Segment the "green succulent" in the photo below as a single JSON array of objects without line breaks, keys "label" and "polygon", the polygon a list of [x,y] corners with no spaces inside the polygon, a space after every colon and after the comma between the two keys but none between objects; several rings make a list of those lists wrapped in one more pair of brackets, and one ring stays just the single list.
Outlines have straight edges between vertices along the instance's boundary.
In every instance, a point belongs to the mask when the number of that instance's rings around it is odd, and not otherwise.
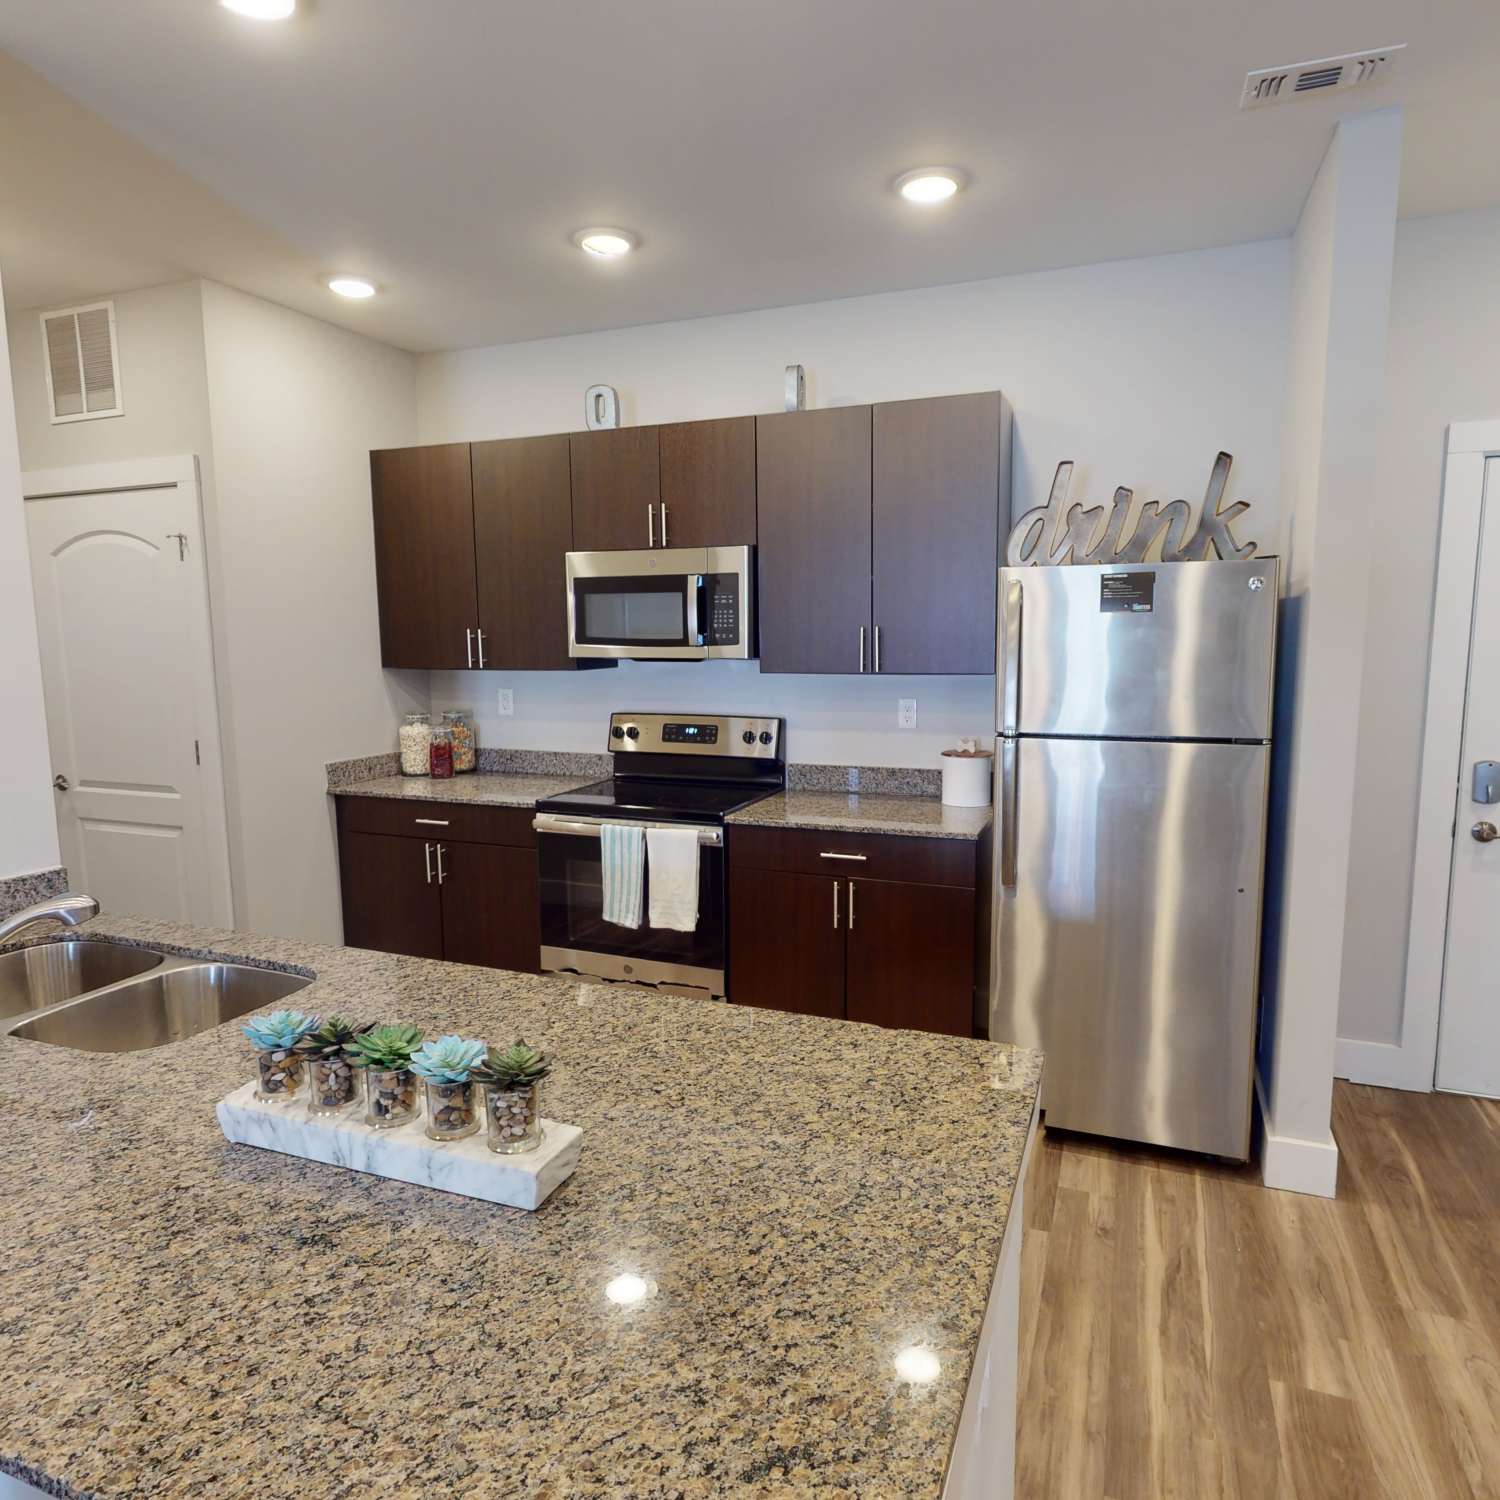
[{"label": "green succulent", "polygon": [[356,1036],[345,1050],[353,1066],[380,1071],[408,1070],[411,1065],[412,1055],[422,1042],[422,1032],[415,1026],[406,1024],[376,1026]]},{"label": "green succulent", "polygon": [[511,1090],[526,1089],[540,1082],[549,1075],[552,1069],[551,1059],[544,1053],[527,1045],[519,1039],[503,1052],[492,1048],[483,1061],[472,1071],[471,1078],[497,1088]]},{"label": "green succulent", "polygon": [[304,1036],[317,1029],[320,1023],[318,1016],[293,1010],[283,1009],[253,1017],[241,1024],[244,1033],[256,1051],[280,1051],[294,1049]]},{"label": "green succulent", "polygon": [[307,1033],[298,1043],[298,1050],[313,1059],[334,1059],[347,1052],[356,1037],[371,1030],[374,1023],[355,1024],[337,1016],[330,1016],[316,1029]]},{"label": "green succulent", "polygon": [[428,1041],[412,1056],[411,1067],[420,1076],[433,1083],[455,1084],[468,1082],[473,1070],[486,1056],[485,1042],[466,1040],[453,1034],[434,1041]]}]

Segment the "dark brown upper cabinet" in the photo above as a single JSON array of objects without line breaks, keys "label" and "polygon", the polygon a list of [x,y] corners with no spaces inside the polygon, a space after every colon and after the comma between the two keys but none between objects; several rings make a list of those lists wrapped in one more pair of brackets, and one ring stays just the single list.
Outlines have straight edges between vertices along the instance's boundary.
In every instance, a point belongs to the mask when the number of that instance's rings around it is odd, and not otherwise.
[{"label": "dark brown upper cabinet", "polygon": [[752,545],[756,542],[756,425],[753,416],[668,424],[660,427],[660,497],[658,543],[666,546],[697,547]]},{"label": "dark brown upper cabinet", "polygon": [[444,445],[374,451],[371,456],[374,537],[383,666],[394,668],[462,668],[471,664],[478,618],[469,444]]},{"label": "dark brown upper cabinet", "polygon": [[472,444],[473,531],[477,569],[478,617],[484,666],[520,670],[568,669],[574,665],[568,654],[564,556],[572,547],[569,437],[553,435]]},{"label": "dark brown upper cabinet", "polygon": [[577,550],[637,550],[659,545],[660,466],[658,428],[650,425],[570,434],[573,547]]},{"label": "dark brown upper cabinet", "polygon": [[758,574],[761,670],[784,673],[855,673],[873,668],[873,624],[871,603],[871,406],[856,406],[771,414],[757,418]]},{"label": "dark brown upper cabinet", "polygon": [[876,639],[870,665],[884,674],[992,674],[995,670],[996,588],[1002,502],[1008,518],[1009,426],[1001,394],[987,393],[877,404],[873,409],[873,617]]}]

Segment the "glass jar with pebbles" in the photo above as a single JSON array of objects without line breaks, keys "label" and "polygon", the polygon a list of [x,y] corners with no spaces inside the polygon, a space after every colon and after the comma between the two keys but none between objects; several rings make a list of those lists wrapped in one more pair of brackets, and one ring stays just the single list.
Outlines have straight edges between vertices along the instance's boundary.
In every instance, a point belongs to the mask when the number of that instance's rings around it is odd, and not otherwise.
[{"label": "glass jar with pebbles", "polygon": [[425,1081],[427,1101],[426,1135],[435,1142],[461,1139],[476,1133],[479,1127],[479,1085],[471,1080],[473,1071],[485,1058],[485,1044],[451,1035],[424,1044],[412,1057],[412,1069]]},{"label": "glass jar with pebbles", "polygon": [[442,725],[451,733],[453,770],[456,775],[475,771],[477,757],[475,736],[468,710],[453,710],[442,713]]},{"label": "glass jar with pebbles", "polygon": [[319,1027],[319,1017],[302,1012],[284,1009],[252,1017],[242,1024],[242,1030],[256,1052],[258,1071],[255,1099],[266,1102],[289,1103],[298,1095],[304,1076],[304,1059],[298,1048],[304,1037]]},{"label": "glass jar with pebbles", "polygon": [[339,1115],[360,1101],[362,1075],[351,1061],[348,1050],[356,1037],[372,1029],[373,1022],[357,1026],[335,1015],[302,1038],[298,1049],[307,1060],[309,1075],[308,1113],[316,1117]]},{"label": "glass jar with pebbles", "polygon": [[430,774],[430,753],[432,730],[429,714],[414,711],[404,716],[398,731],[399,756],[401,773],[408,776],[426,776]]},{"label": "glass jar with pebbles", "polygon": [[382,1129],[403,1125],[416,1118],[420,1108],[420,1099],[416,1075],[411,1070],[412,1055],[422,1043],[422,1033],[417,1027],[409,1025],[380,1025],[355,1036],[348,1049],[350,1060],[366,1074],[366,1105],[365,1122],[373,1128]]},{"label": "glass jar with pebbles", "polygon": [[502,1154],[512,1154],[534,1150],[541,1143],[540,1085],[551,1072],[552,1062],[544,1053],[518,1040],[503,1052],[492,1049],[471,1075],[484,1085],[487,1126],[487,1144],[490,1150]]}]

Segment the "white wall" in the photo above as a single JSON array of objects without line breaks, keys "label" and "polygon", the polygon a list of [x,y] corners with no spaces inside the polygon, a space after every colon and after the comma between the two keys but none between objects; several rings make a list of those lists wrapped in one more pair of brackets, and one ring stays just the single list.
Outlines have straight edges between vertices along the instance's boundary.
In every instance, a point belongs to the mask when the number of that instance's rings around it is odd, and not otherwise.
[{"label": "white wall", "polygon": [[208,281],[201,286],[212,441],[216,465],[222,590],[216,602],[228,660],[227,739],[235,746],[235,793],[231,805],[231,841],[238,872],[237,927],[283,935],[338,942],[340,931],[336,853],[323,763],[392,748],[399,713],[426,703],[427,677],[383,672],[380,667],[368,451],[415,441],[414,356]]},{"label": "white wall", "polygon": [[[0,704],[0,879],[57,867],[60,861],[43,698],[33,592],[22,497],[21,467],[9,364],[0,364]],[[0,341],[7,334],[3,296],[0,292]]]},{"label": "white wall", "polygon": [[1392,1054],[1403,1042],[1403,994],[1418,785],[1440,509],[1444,434],[1448,423],[1500,418],[1500,210],[1401,222],[1397,231],[1388,353],[1382,477],[1376,491],[1373,524],[1382,540],[1373,557],[1355,800],[1361,814],[1355,822],[1348,892],[1349,921],[1362,936],[1347,947],[1340,1001],[1339,1035],[1355,1044],[1341,1048],[1340,1073],[1380,1081],[1431,1079],[1431,1053],[1406,1059]]},{"label": "white wall", "polygon": [[[1230,496],[1254,502],[1240,534],[1269,541],[1276,529],[1280,409],[1267,395],[1282,387],[1290,244],[1284,240],[951,286],[428,356],[419,359],[419,437],[425,443],[569,430],[581,427],[583,390],[596,381],[616,385],[628,424],[777,410],[786,363],[806,365],[812,406],[1002,388],[1015,407],[1014,514],[1043,502],[1057,461],[1075,459],[1073,499],[1106,500],[1118,483],[1135,487],[1138,499],[1201,498],[1215,452],[1222,447],[1236,455]],[[598,750],[606,711],[621,705],[745,709],[786,715],[794,760],[934,765],[937,750],[960,734],[983,734],[993,726],[992,679],[782,678],[739,663],[625,668],[615,673],[434,675],[434,702],[472,704],[490,744]],[[917,697],[920,728],[914,733],[895,730],[896,698]],[[494,718],[495,686],[515,687],[516,717]]]},{"label": "white wall", "polygon": [[1338,997],[1346,942],[1344,896],[1348,879],[1370,556],[1369,498],[1380,468],[1372,436],[1382,415],[1384,360],[1400,160],[1401,114],[1391,109],[1348,118],[1339,123],[1304,207],[1293,244],[1291,319],[1282,460],[1284,586],[1263,981],[1264,1002],[1260,1071],[1266,1138],[1262,1172],[1268,1185],[1333,1194],[1338,1156],[1330,1128]]}]

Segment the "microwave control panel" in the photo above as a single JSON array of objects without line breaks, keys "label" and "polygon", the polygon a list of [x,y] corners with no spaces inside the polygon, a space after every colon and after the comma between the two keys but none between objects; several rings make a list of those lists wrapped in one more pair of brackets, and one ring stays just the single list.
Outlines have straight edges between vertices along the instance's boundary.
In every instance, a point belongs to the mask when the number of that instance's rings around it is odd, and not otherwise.
[{"label": "microwave control panel", "polygon": [[707,610],[707,635],[705,643],[711,646],[732,646],[741,642],[741,620],[739,575],[734,573],[706,574],[704,579]]}]

